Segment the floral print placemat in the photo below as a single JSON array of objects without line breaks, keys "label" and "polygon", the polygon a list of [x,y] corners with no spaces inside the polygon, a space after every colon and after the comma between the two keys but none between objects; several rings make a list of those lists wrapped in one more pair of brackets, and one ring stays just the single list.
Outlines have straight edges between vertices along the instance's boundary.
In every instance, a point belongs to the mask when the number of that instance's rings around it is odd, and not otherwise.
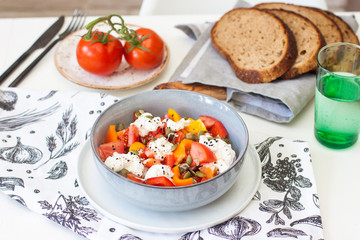
[{"label": "floral print placemat", "polygon": [[307,142],[250,132],[252,142],[260,157],[262,168],[262,179],[259,189],[248,206],[238,215],[216,226],[193,232],[174,234],[156,234],[132,229],[110,220],[95,209],[83,195],[76,178],[77,157],[81,148],[88,138],[93,123],[100,113],[119,99],[112,96],[98,93],[55,91],[41,91],[8,88],[0,91],[0,190],[14,200],[34,211],[76,233],[89,239],[154,240],[186,240],[257,239],[324,239],[317,192],[311,161],[310,149]]}]

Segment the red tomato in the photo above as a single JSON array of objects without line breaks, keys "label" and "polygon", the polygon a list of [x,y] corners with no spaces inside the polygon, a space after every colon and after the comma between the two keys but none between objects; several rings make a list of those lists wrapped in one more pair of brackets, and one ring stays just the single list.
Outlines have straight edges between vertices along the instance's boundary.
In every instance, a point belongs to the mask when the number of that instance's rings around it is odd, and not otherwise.
[{"label": "red tomato", "polygon": [[144,165],[148,167],[149,168],[153,166],[154,165],[159,164],[163,164],[161,163],[162,161],[158,159],[148,158],[147,159],[143,161]]},{"label": "red tomato", "polygon": [[223,138],[227,137],[228,134],[225,128],[221,122],[219,121],[217,121],[210,129],[209,131],[212,136],[214,137],[218,137]]},{"label": "red tomato", "polygon": [[166,177],[164,176],[161,176],[157,177],[149,178],[146,180],[147,184],[151,185],[160,186],[165,186],[170,187],[175,186],[173,182]]},{"label": "red tomato", "polygon": [[167,127],[158,127],[157,130],[149,132],[145,137],[140,137],[142,142],[148,143],[148,142],[153,140],[154,137],[156,139],[160,137],[165,133],[165,128]]},{"label": "red tomato", "polygon": [[126,176],[126,178],[127,178],[136,182],[141,183],[145,183],[143,179],[132,173],[128,173]]},{"label": "red tomato", "polygon": [[114,152],[117,152],[121,154],[124,153],[124,141],[120,140],[116,142],[104,143],[106,144],[101,144],[98,149],[100,158],[104,163],[106,159],[108,158],[106,157],[112,156]]},{"label": "red tomato", "polygon": [[175,159],[173,154],[169,154],[171,155],[168,155],[165,157],[164,164],[170,166],[172,168],[175,162]]},{"label": "red tomato", "polygon": [[130,52],[129,49],[133,46],[127,42],[126,42],[124,46],[125,47],[125,51],[124,55],[127,62],[134,68],[142,70],[146,70],[154,68],[160,65],[163,59],[164,55],[164,43],[160,36],[150,29],[144,28],[140,28],[136,30],[136,32],[139,40],[145,36],[150,35],[140,43],[140,46],[147,49],[147,50],[142,49],[138,47],[133,48]]},{"label": "red tomato", "polygon": [[214,123],[218,121],[218,120],[210,116],[205,115],[201,115],[200,114],[199,119],[202,121],[208,131],[214,124],[216,124]]},{"label": "red tomato", "polygon": [[109,35],[109,39],[113,39],[104,44],[105,43],[99,42],[92,42],[100,38],[95,33],[101,34],[101,32],[95,31],[92,33],[95,34],[94,39],[88,41],[83,39],[80,40],[77,46],[76,53],[77,60],[79,64],[84,70],[93,74],[100,75],[104,76],[109,75],[115,71],[119,66],[121,62],[124,50],[122,43],[111,35]]},{"label": "red tomato", "polygon": [[190,155],[193,159],[194,161],[199,163],[199,165],[201,165],[205,163],[215,162],[217,159],[214,153],[211,149],[206,146],[205,145],[198,142],[192,142],[191,145],[190,151]]},{"label": "red tomato", "polygon": [[185,139],[186,135],[183,131],[180,130],[176,132],[176,138],[175,136],[174,144],[178,144],[179,143],[184,139]]},{"label": "red tomato", "polygon": [[149,143],[150,143],[149,141],[146,147],[145,146],[144,152],[148,159],[149,158],[155,158],[154,155],[155,157],[155,152],[151,149],[149,147]]},{"label": "red tomato", "polygon": [[123,140],[126,147],[128,143],[128,134],[129,130],[128,128],[117,132],[117,135],[118,139],[122,140],[122,142]]},{"label": "red tomato", "polygon": [[129,126],[128,131],[128,141],[127,146],[130,147],[133,143],[138,142],[140,138],[139,137],[139,131],[137,127],[135,127],[137,126],[133,124]]},{"label": "red tomato", "polygon": [[213,137],[218,137],[223,138],[227,137],[228,134],[225,128],[222,123],[218,120],[212,117],[205,115],[200,115],[199,118],[204,124],[207,129]]}]

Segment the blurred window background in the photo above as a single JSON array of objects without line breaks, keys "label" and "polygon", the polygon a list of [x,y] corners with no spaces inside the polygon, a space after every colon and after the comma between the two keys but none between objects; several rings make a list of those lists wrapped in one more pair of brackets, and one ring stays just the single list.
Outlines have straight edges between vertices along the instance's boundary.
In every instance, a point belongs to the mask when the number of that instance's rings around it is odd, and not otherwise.
[{"label": "blurred window background", "polygon": [[[138,14],[142,1],[143,0],[107,0],[103,1],[95,0],[0,0],[0,17],[40,17],[64,15],[71,15],[75,8],[80,8],[87,11],[88,15],[95,16],[101,16],[114,13],[122,15],[134,15]],[[329,10],[334,11],[360,11],[360,0],[326,0]],[[291,3],[291,0],[287,1]]]}]

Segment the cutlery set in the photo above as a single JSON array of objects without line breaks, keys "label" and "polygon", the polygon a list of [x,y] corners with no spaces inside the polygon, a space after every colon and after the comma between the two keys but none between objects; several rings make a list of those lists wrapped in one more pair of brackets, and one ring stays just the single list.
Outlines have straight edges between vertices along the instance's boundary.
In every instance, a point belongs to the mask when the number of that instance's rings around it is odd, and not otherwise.
[{"label": "cutlery set", "polygon": [[76,9],[73,14],[72,18],[67,28],[54,40],[49,44],[49,43],[60,30],[62,28],[65,19],[64,16],[59,17],[33,44],[33,45],[20,56],[0,77],[0,84],[5,81],[14,70],[28,57],[34,52],[39,49],[43,48],[47,46],[39,56],[18,76],[10,83],[8,87],[16,87],[27,75],[40,61],[55,45],[66,37],[70,34],[82,28],[84,25],[86,17],[86,12]]}]

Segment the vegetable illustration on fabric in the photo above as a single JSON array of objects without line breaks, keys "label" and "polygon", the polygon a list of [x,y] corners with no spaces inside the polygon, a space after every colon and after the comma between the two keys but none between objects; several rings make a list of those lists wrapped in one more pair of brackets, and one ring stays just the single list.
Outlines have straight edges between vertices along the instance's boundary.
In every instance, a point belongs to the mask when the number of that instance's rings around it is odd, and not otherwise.
[{"label": "vegetable illustration on fabric", "polygon": [[9,147],[1,148],[0,151],[0,159],[6,161],[13,162],[11,163],[28,164],[34,164],[41,160],[43,155],[41,151],[37,148],[32,146],[24,145],[21,142],[21,141],[20,137],[17,137],[17,144],[13,147]]},{"label": "vegetable illustration on fabric", "polygon": [[[310,180],[310,179],[302,175],[303,169],[300,158],[296,154],[292,154],[289,156],[284,156],[280,152],[276,154],[277,160],[271,160],[270,149],[271,145],[281,138],[269,138],[256,146],[261,158],[262,163],[266,162],[266,164],[262,164],[262,171],[263,183],[274,192],[283,193],[283,199],[270,199],[263,201],[260,205],[259,210],[270,214],[270,218],[265,222],[269,224],[273,223],[276,225],[286,225],[284,218],[285,217],[290,220],[293,216],[292,211],[302,211],[306,209],[300,201],[302,196],[301,189],[306,188],[311,188],[313,185]],[[289,237],[308,236],[304,231],[292,228],[295,225],[303,223],[322,228],[321,216],[310,216],[308,217],[294,221],[290,225],[292,227],[275,228],[267,233],[268,237]],[[308,149],[304,149],[304,153],[308,151]]]},{"label": "vegetable illustration on fabric", "polygon": [[[76,115],[71,119],[72,109],[72,105],[68,110],[63,113],[61,121],[58,124],[55,135],[51,135],[46,138],[46,143],[48,150],[50,153],[50,157],[39,165],[33,170],[36,170],[48,163],[51,160],[57,159],[64,156],[68,154],[77,147],[80,143],[76,141],[71,143],[71,140],[75,137],[77,130],[77,119]],[[55,179],[66,175],[67,168],[66,163],[60,164],[53,167],[50,173],[51,174],[50,179]],[[57,139],[60,139],[61,143],[60,147],[58,147]]]},{"label": "vegetable illustration on fabric", "polygon": [[60,104],[56,103],[55,104],[49,107],[42,110],[33,109],[29,109],[24,111],[21,113],[14,115],[1,118],[0,119],[0,130],[1,132],[18,130],[25,126],[37,123],[44,119],[46,117],[51,115],[55,113],[58,108],[60,108]]},{"label": "vegetable illustration on fabric", "polygon": [[15,107],[15,105],[18,99],[18,97],[16,93],[12,91],[1,91],[0,89],[0,108],[6,110],[6,111],[10,111],[14,109]]},{"label": "vegetable illustration on fabric", "polygon": [[240,240],[247,236],[251,236],[255,235],[260,232],[261,228],[261,226],[257,221],[237,216],[221,224],[209,228],[208,231],[209,233],[226,239],[233,240]]},{"label": "vegetable illustration on fabric", "polygon": [[90,234],[97,231],[94,228],[82,225],[82,220],[89,222],[102,220],[98,216],[97,212],[94,209],[86,207],[89,203],[85,197],[75,196],[69,196],[67,197],[60,193],[56,201],[53,205],[46,200],[42,201],[39,201],[41,208],[48,211],[42,215],[46,216],[49,219],[85,237]]}]

